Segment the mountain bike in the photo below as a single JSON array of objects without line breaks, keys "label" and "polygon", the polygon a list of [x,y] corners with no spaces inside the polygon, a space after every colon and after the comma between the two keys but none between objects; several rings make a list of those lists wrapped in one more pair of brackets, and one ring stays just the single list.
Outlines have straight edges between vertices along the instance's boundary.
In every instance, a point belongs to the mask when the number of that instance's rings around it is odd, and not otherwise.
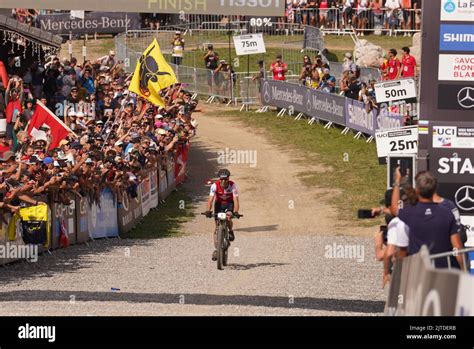
[{"label": "mountain bike", "polygon": [[[227,213],[223,212],[218,213],[214,213],[213,215],[217,222],[216,232],[217,236],[217,269],[222,270],[224,266],[227,266],[228,258],[228,249],[230,246],[229,234],[229,230],[227,224]],[[233,214],[232,218],[240,219],[244,215],[238,214]],[[205,215],[205,212],[200,214]]]}]

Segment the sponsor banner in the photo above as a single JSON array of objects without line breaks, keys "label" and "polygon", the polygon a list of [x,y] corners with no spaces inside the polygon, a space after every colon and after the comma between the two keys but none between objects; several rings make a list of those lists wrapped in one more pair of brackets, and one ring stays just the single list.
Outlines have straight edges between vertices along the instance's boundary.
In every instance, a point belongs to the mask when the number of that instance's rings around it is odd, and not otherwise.
[{"label": "sponsor banner", "polygon": [[122,202],[118,209],[118,223],[120,234],[126,233],[135,226],[136,226],[143,216],[142,211],[141,199],[140,192],[142,190],[137,190],[136,197],[132,198],[130,194],[125,190],[123,190],[122,195]]},{"label": "sponsor banner", "polygon": [[469,25],[447,24],[441,24],[440,29],[440,50],[445,51],[474,51],[474,24]]},{"label": "sponsor banner", "polygon": [[416,101],[417,96],[416,85],[415,81],[412,79],[405,79],[401,80],[385,82],[378,83],[374,85],[375,89],[377,103],[393,102],[394,101],[404,100],[408,102],[412,100]]},{"label": "sponsor banner", "polygon": [[[264,16],[284,16],[285,12],[285,1],[283,0],[184,0],[177,1],[175,0],[120,0],[107,1],[85,0],[70,0],[66,1],[50,0],[41,0],[41,8],[45,9],[98,11],[110,11],[113,7],[114,11],[127,12],[181,14],[179,13],[192,14],[202,14]],[[38,8],[38,0],[2,0],[2,8]]]},{"label": "sponsor banner", "polygon": [[437,191],[440,196],[447,198],[453,201],[456,205],[459,210],[461,215],[466,216],[474,216],[474,184],[470,183],[458,183],[446,182],[441,179],[440,178],[438,186],[439,187]]},{"label": "sponsor banner", "polygon": [[364,103],[359,101],[346,98],[345,102],[346,112],[346,117],[345,126],[346,126],[354,130],[362,132],[370,135],[375,137],[376,125],[376,111],[374,110],[367,112],[366,107]]},{"label": "sponsor banner", "polygon": [[93,239],[107,237],[119,236],[117,206],[116,201],[112,193],[106,188],[101,194],[100,205],[94,202],[90,207],[88,214],[88,224],[90,237]]},{"label": "sponsor banner", "polygon": [[[465,247],[474,247],[474,216],[461,215],[460,220],[461,218],[461,224],[465,225],[466,230],[467,240],[465,243]],[[474,257],[472,260],[471,270],[474,272]]]},{"label": "sponsor banner", "polygon": [[142,211],[142,215],[145,216],[148,214],[151,208],[151,194],[149,176],[147,175],[140,184],[141,201]]},{"label": "sponsor banner", "polygon": [[158,172],[155,168],[155,170],[153,170],[149,173],[150,191],[150,208],[154,208],[158,206],[159,201],[158,196]]},{"label": "sponsor banner", "polygon": [[70,31],[76,34],[95,34],[93,33],[110,34],[121,33],[127,30],[141,29],[141,19],[138,13],[101,12],[86,12],[83,19],[73,17],[68,13],[51,14],[38,16],[41,29],[58,35],[69,35]]},{"label": "sponsor banner", "polygon": [[59,242],[62,221],[64,220],[65,227],[68,234],[69,244],[75,244],[77,239],[76,238],[76,201],[72,200],[70,205],[65,205],[57,203],[52,203],[51,207],[52,215],[52,234],[51,245],[53,249],[60,247]]},{"label": "sponsor banner", "polygon": [[301,112],[309,116],[328,121],[345,126],[345,97],[314,90],[301,85],[273,80],[264,80],[261,93],[265,105],[273,106],[281,108],[292,109],[296,112]]},{"label": "sponsor banner", "polygon": [[291,106],[297,111],[301,111],[305,110],[305,104],[304,104],[307,88],[303,86],[276,80],[263,80],[263,83],[261,92],[263,104],[287,109]]},{"label": "sponsor banner", "polygon": [[461,275],[460,277],[456,300],[456,309],[455,316],[474,316],[474,299],[473,295],[474,285],[474,277],[467,275]]},{"label": "sponsor banner", "polygon": [[471,0],[441,0],[441,14],[440,19],[443,21],[466,21],[474,22],[474,2]]},{"label": "sponsor banner", "polygon": [[77,243],[83,243],[89,241],[88,220],[88,210],[89,206],[87,197],[77,198],[77,196],[75,200],[76,210],[76,229]]},{"label": "sponsor banner", "polygon": [[433,126],[432,138],[433,142],[433,148],[453,148],[470,149],[474,149],[474,124],[473,127],[455,126]]},{"label": "sponsor banner", "polygon": [[418,150],[418,126],[410,126],[387,131],[377,131],[375,136],[377,148],[377,152],[378,158],[396,154],[417,154]]},{"label": "sponsor banner", "polygon": [[173,159],[169,158],[168,157],[167,166],[167,170],[166,168],[167,176],[167,187],[168,195],[174,190],[176,186],[175,179],[175,164]]},{"label": "sponsor banner", "polygon": [[474,55],[470,54],[440,54],[439,56],[438,79],[446,81],[467,81],[472,82],[474,79]]},{"label": "sponsor banner", "polygon": [[159,169],[158,172],[158,178],[159,192],[158,196],[160,201],[166,199],[167,195],[167,173],[165,170],[161,169]]},{"label": "sponsor banner", "polygon": [[262,32],[256,34],[252,34],[236,36],[233,37],[234,44],[237,56],[246,55],[264,53],[266,53],[265,45]]},{"label": "sponsor banner", "polygon": [[303,49],[309,48],[314,50],[321,51],[325,48],[324,45],[324,38],[322,33],[319,28],[318,28],[314,26],[305,26],[304,33]]},{"label": "sponsor banner", "polygon": [[[474,84],[440,84],[438,87],[438,109],[453,110],[460,110],[469,111],[472,113],[474,112]],[[474,114],[472,114],[471,115],[474,122]]]},{"label": "sponsor banner", "polygon": [[420,306],[417,307],[418,312],[406,315],[423,316],[454,316],[456,309],[456,300],[458,285],[460,281],[460,274],[453,272],[442,272],[426,268],[426,273],[425,282],[422,283],[421,294],[421,299]]},{"label": "sponsor banner", "polygon": [[[419,252],[412,256],[407,257],[402,260],[397,260],[394,269],[395,277],[390,284],[389,295],[385,309],[385,315],[412,316],[453,316],[457,311],[460,302],[457,300],[461,283],[461,275],[458,271],[438,270],[430,266],[429,257],[429,253],[425,245]],[[469,291],[466,295],[472,299],[472,287],[469,283]],[[471,304],[462,300],[461,304]]]},{"label": "sponsor banner", "polygon": [[440,183],[473,183],[472,179],[474,174],[474,153],[472,150],[462,149],[448,149],[432,148],[430,152],[430,169],[437,177]]},{"label": "sponsor banner", "polygon": [[329,121],[342,126],[345,124],[345,97],[314,90],[304,87],[307,91],[306,96],[306,110],[303,112],[313,117],[327,121]]}]

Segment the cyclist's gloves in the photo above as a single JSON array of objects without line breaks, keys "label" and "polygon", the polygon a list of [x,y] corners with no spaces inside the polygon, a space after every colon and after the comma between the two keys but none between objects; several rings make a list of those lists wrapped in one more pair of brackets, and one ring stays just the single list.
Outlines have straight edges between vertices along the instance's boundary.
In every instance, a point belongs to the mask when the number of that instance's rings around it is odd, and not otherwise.
[{"label": "cyclist's gloves", "polygon": [[212,212],[210,211],[206,211],[204,212],[207,218],[212,218]]}]

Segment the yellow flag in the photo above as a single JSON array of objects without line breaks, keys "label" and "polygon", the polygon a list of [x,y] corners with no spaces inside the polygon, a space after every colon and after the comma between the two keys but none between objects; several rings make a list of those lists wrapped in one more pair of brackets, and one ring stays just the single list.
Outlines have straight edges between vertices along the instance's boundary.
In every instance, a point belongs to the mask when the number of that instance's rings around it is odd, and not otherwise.
[{"label": "yellow flag", "polygon": [[165,104],[163,100],[159,95],[159,91],[178,82],[174,73],[171,67],[166,61],[155,38],[148,48],[143,53],[138,62],[129,87],[129,90],[150,101],[155,105],[164,106]]}]

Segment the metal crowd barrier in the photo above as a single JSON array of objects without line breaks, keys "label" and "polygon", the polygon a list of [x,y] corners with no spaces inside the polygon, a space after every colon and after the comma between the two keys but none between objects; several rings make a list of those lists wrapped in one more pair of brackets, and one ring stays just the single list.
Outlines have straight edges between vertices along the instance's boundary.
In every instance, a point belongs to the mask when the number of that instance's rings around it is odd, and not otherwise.
[{"label": "metal crowd barrier", "polygon": [[430,261],[433,266],[435,265],[435,260],[442,259],[446,258],[448,269],[453,269],[452,262],[452,257],[461,256],[464,262],[463,271],[468,272],[474,273],[474,247],[470,247],[463,249],[442,253],[431,255],[429,257]]}]

